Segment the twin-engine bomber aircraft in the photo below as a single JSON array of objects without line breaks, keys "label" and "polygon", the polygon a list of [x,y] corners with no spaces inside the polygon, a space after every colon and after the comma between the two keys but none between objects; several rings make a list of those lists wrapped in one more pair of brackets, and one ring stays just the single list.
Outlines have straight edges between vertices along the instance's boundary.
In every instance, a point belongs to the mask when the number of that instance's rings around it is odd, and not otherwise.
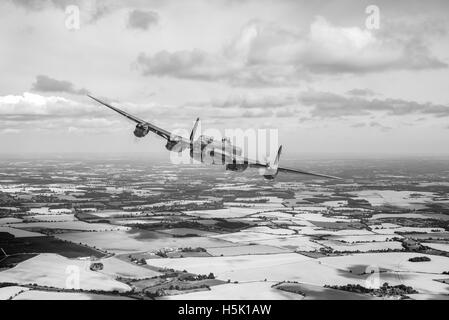
[{"label": "twin-engine bomber aircraft", "polygon": [[255,168],[262,169],[264,178],[271,180],[275,178],[279,172],[292,173],[334,179],[341,179],[337,177],[315,173],[289,168],[279,166],[279,161],[282,149],[281,145],[273,162],[262,162],[246,158],[242,155],[242,151],[239,147],[233,146],[229,140],[225,138],[218,142],[214,138],[202,135],[195,141],[194,137],[198,124],[200,118],[197,118],[189,139],[173,134],[146,121],[142,120],[92,96],[88,95],[92,99],[137,123],[134,131],[134,135],[139,138],[145,137],[150,131],[163,138],[167,141],[165,146],[167,150],[180,153],[187,149],[190,149],[190,157],[203,163],[205,162],[205,154],[213,164],[218,164],[225,165],[226,170],[241,172],[249,168]]}]

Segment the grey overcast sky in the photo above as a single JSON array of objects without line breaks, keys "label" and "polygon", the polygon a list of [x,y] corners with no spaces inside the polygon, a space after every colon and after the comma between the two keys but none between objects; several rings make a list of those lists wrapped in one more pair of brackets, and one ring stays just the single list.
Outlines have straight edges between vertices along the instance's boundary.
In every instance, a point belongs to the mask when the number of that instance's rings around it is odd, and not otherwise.
[{"label": "grey overcast sky", "polygon": [[[139,142],[132,134],[133,124],[86,98],[86,92],[105,98],[131,113],[168,129],[189,128],[197,116],[202,117],[202,128],[278,128],[280,140],[288,155],[315,152],[346,153],[392,153],[402,155],[413,153],[431,154],[448,153],[449,140],[449,1],[379,1],[217,0],[161,1],[6,0],[0,2],[0,153],[47,152],[127,152],[141,151],[164,152],[163,143],[154,136]],[[380,29],[366,28],[368,5],[376,5],[380,10]],[[65,27],[70,16],[65,10],[71,4],[80,8],[80,28],[75,30]]]}]

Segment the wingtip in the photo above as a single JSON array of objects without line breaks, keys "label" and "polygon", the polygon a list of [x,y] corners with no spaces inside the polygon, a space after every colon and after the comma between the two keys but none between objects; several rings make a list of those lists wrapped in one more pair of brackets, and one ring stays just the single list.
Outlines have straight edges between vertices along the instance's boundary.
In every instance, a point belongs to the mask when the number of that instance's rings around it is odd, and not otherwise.
[{"label": "wingtip", "polygon": [[343,178],[334,176],[330,176],[331,179],[340,180],[345,180]]}]

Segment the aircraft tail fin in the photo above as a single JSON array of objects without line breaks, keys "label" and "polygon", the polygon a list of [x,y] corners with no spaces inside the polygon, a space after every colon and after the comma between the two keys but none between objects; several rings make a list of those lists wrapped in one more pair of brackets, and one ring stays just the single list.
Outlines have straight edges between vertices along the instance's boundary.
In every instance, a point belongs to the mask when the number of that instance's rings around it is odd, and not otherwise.
[{"label": "aircraft tail fin", "polygon": [[199,122],[200,118],[198,117],[196,120],[196,121],[193,128],[192,129],[190,136],[190,142],[193,143],[194,138]]},{"label": "aircraft tail fin", "polygon": [[279,164],[280,156],[282,152],[282,145],[281,145],[278,150],[277,154],[272,166],[277,169],[277,168]]},{"label": "aircraft tail fin", "polygon": [[272,180],[277,176],[278,172],[278,171],[280,156],[282,152],[282,145],[281,145],[278,150],[277,154],[273,162],[274,163],[269,163],[267,169],[265,170],[266,172],[266,174],[264,174],[264,178],[270,180]]}]

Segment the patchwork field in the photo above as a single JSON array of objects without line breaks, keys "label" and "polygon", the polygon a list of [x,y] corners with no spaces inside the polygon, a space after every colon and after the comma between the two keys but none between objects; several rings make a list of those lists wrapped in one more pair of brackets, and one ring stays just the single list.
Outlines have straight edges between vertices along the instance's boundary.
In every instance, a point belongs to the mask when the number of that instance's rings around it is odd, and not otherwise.
[{"label": "patchwork field", "polygon": [[234,218],[244,217],[263,211],[270,211],[270,208],[266,209],[243,208],[237,207],[229,207],[229,208],[213,210],[201,210],[187,211],[183,211],[183,213],[190,215],[208,219],[209,218],[227,218],[225,219]]},{"label": "patchwork field", "polygon": [[[86,290],[121,291],[129,291],[130,287],[122,283],[115,280],[112,277],[96,272],[89,270],[90,263],[85,261],[70,259],[54,254],[40,254],[40,255],[20,263],[16,267],[0,272],[0,282],[11,282],[24,285],[27,284],[36,284],[40,286],[46,286],[65,289],[76,288],[79,284],[79,288]],[[73,281],[79,279],[78,283],[68,281],[70,273],[73,275]]]},{"label": "patchwork field", "polygon": [[212,287],[211,290],[170,296],[162,298],[168,300],[286,300],[284,299],[295,300],[302,299],[303,297],[297,294],[282,291],[272,288],[273,283],[267,282],[251,282],[249,283],[225,284]]},{"label": "patchwork field", "polygon": [[0,226],[0,233],[8,233],[12,235],[17,238],[35,237],[42,236],[43,236],[43,234],[35,232],[31,232],[24,230],[7,226]]},{"label": "patchwork field", "polygon": [[271,254],[284,253],[289,251],[287,250],[268,245],[239,245],[237,246],[232,246],[217,248],[219,247],[213,248],[207,248],[207,252],[213,256],[229,256],[250,255]]},{"label": "patchwork field", "polygon": [[108,231],[104,232],[84,233],[77,232],[60,234],[57,235],[58,238],[75,242],[80,242],[87,245],[120,254],[121,253],[143,252],[150,251],[157,251],[164,248],[203,247],[201,248],[222,247],[232,245],[232,243],[218,239],[203,237],[186,237],[176,238],[156,232],[141,232],[133,233],[126,231]]},{"label": "patchwork field", "polygon": [[129,228],[121,226],[114,226],[109,224],[93,223],[88,223],[81,221],[64,221],[60,222],[41,222],[19,223],[12,224],[9,226],[19,229],[55,229],[68,230],[91,231],[113,231],[128,230]]},{"label": "patchwork field", "polygon": [[103,269],[98,271],[113,278],[120,277],[122,278],[135,279],[152,278],[161,275],[161,273],[121,260],[115,257],[108,258],[99,260],[103,265]]},{"label": "patchwork field", "polygon": [[[433,249],[434,249],[442,251],[449,252],[449,243],[435,243],[425,242],[424,245]],[[449,267],[448,268],[449,270]]]},{"label": "patchwork field", "polygon": [[12,300],[133,300],[127,297],[112,295],[106,295],[83,293],[59,292],[47,291],[35,290],[31,290],[20,294]]},{"label": "patchwork field", "polygon": [[19,286],[7,286],[9,287],[4,287],[0,288],[0,300],[6,300],[11,299],[16,296],[25,291],[29,290],[28,288]]},{"label": "patchwork field", "polygon": [[403,250],[401,242],[394,241],[380,242],[356,243],[346,243],[338,241],[332,240],[326,240],[322,241],[316,241],[323,246],[332,248],[335,252],[366,252],[373,251],[394,250]]}]

